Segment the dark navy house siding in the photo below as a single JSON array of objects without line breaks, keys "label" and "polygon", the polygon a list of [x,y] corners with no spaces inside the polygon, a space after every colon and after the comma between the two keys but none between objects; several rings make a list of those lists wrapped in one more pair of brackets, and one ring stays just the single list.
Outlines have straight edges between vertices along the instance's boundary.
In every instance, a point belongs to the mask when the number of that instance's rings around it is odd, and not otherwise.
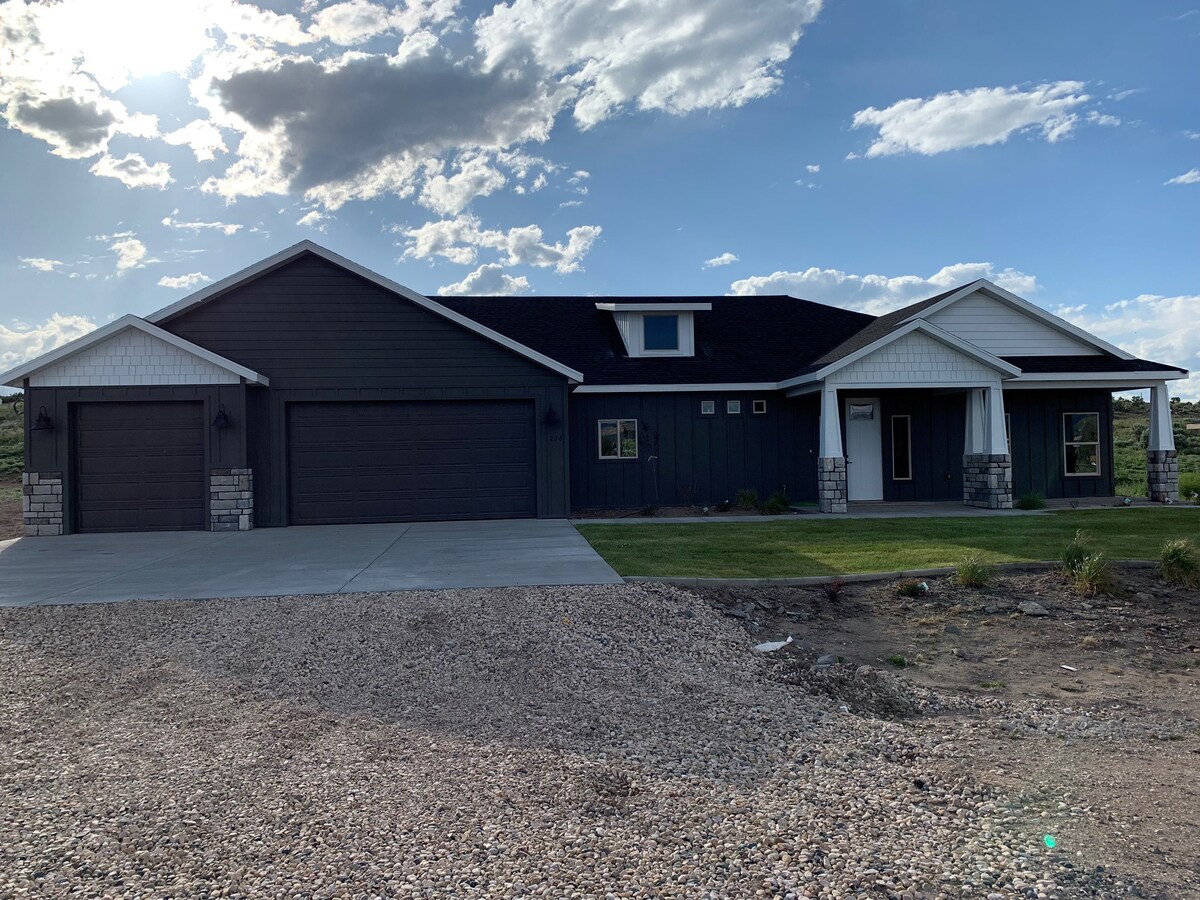
[{"label": "dark navy house siding", "polygon": [[[255,473],[255,513],[257,526],[287,525],[286,404],[303,401],[474,400],[515,399],[534,401],[537,462],[537,513],[544,518],[568,514],[566,428],[567,378],[521,355],[317,257],[307,255],[160,324],[163,328],[266,375],[271,386],[246,388],[247,458]],[[560,424],[545,424],[549,409],[554,408]]]},{"label": "dark navy house siding", "polygon": [[[1050,498],[1102,497],[1114,495],[1112,411],[1111,393],[1104,390],[1081,389],[1061,391],[1005,391],[1006,410],[1011,417],[1014,496],[1033,491]],[[1064,469],[1064,434],[1063,415],[1069,412],[1095,412],[1099,414],[1100,472],[1098,476],[1066,476]]]}]

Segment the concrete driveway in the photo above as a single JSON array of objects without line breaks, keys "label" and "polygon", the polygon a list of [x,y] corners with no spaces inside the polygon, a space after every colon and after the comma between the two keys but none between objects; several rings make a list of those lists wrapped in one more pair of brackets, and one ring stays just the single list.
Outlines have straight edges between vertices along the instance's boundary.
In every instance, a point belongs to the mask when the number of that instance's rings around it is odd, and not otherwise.
[{"label": "concrete driveway", "polygon": [[24,539],[0,543],[0,606],[102,602],[133,599],[206,598],[556,584],[618,584],[623,581],[566,520],[518,520],[267,528],[244,533],[185,532],[87,535]]}]

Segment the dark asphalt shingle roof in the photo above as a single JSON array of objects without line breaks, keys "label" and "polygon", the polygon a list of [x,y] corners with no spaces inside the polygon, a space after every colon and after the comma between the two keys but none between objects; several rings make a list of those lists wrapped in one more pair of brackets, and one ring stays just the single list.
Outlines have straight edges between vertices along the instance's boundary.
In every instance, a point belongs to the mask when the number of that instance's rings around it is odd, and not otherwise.
[{"label": "dark asphalt shingle roof", "polygon": [[950,290],[886,314],[874,319],[869,325],[840,344],[834,347],[815,361],[816,366],[824,366],[837,361],[885,336],[901,325],[910,317],[921,312],[961,289],[961,285]]},{"label": "dark asphalt shingle roof", "polygon": [[[776,382],[806,369],[831,346],[839,344],[874,321],[867,315],[785,296],[672,297],[436,297],[436,301],[559,362],[583,372],[588,384],[643,384],[749,382]],[[596,303],[712,303],[712,310],[695,312],[695,357],[628,358],[611,312],[596,309]]]}]

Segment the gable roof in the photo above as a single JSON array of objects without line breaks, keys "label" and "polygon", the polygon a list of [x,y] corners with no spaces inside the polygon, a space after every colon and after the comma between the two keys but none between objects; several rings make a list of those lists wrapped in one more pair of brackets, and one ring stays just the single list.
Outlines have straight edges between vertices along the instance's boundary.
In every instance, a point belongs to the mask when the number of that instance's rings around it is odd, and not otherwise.
[{"label": "gable roof", "polygon": [[25,378],[74,356],[131,328],[141,331],[191,354],[254,384],[269,385],[269,379],[261,374],[131,314],[128,314],[108,324],[12,369],[0,376],[0,383],[14,387],[22,387]]},{"label": "gable roof", "polygon": [[147,316],[146,321],[153,323],[161,323],[212,300],[241,285],[289,263],[305,254],[315,255],[419,306],[474,332],[572,380],[581,382],[585,379],[582,372],[560,362],[557,358],[533,349],[520,340],[492,329],[451,309],[444,305],[399,284],[311,241],[305,240],[187,296],[182,299]]},{"label": "gable roof", "polygon": [[[624,297],[441,297],[441,303],[499,332],[518,338],[539,351],[551,354],[587,374],[587,385],[639,385],[774,384],[812,363],[833,342],[840,342],[870,324],[871,316],[786,296]],[[628,357],[612,312],[597,308],[597,304],[676,306],[682,309],[699,304],[711,304],[711,310],[694,314],[695,356]]]}]

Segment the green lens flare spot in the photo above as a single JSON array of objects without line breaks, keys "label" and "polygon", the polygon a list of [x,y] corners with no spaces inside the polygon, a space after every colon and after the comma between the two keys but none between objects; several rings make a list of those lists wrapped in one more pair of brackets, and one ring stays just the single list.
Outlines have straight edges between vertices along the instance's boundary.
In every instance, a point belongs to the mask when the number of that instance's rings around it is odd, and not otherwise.
[{"label": "green lens flare spot", "polygon": [[1056,839],[1052,835],[1046,834],[1043,839],[1045,844],[1048,848],[1053,849],[1056,847]]}]

